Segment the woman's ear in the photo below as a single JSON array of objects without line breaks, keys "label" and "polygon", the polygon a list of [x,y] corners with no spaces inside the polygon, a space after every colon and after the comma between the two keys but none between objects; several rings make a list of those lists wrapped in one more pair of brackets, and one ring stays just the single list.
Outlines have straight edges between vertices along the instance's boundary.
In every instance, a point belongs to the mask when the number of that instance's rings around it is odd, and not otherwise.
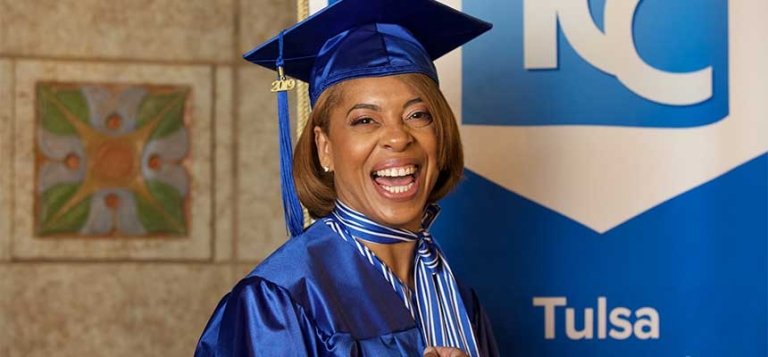
[{"label": "woman's ear", "polygon": [[334,167],[333,164],[332,145],[326,133],[319,126],[315,126],[313,130],[314,132],[315,144],[317,148],[318,157],[319,161],[325,172],[332,172]]}]

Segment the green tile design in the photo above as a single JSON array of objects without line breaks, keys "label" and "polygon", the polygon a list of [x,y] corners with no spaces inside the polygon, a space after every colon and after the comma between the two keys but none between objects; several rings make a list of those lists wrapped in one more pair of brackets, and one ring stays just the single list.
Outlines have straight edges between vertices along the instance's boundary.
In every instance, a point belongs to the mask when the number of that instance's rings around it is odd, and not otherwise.
[{"label": "green tile design", "polygon": [[189,232],[190,188],[189,125],[190,87],[181,86],[40,82],[36,85],[35,178],[35,230],[38,237],[159,237],[184,236]]}]

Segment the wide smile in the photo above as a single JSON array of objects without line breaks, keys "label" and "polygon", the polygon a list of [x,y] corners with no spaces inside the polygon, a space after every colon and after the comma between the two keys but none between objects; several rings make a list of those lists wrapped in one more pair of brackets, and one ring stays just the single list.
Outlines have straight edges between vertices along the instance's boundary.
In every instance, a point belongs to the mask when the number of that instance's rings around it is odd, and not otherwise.
[{"label": "wide smile", "polygon": [[379,194],[385,198],[398,201],[403,201],[411,199],[417,194],[419,187],[418,179],[420,171],[418,165],[412,164],[393,166],[387,167],[372,171],[370,175],[374,186]]}]

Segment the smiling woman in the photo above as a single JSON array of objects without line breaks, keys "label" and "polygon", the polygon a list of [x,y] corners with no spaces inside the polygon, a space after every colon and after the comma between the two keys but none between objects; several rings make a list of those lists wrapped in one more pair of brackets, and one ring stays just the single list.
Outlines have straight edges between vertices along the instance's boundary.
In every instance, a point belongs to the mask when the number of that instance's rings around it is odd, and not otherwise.
[{"label": "smiling woman", "polygon": [[[456,120],[440,90],[433,60],[488,30],[491,26],[432,0],[341,0],[246,54],[246,60],[278,71],[278,80],[272,84],[277,92],[294,86],[284,73],[307,82],[314,110],[299,139],[292,166],[284,165],[283,189],[287,223],[294,237],[259,265],[224,298],[215,311],[198,344],[197,355],[336,356],[498,356],[490,324],[473,291],[459,284],[429,229],[438,212],[436,202],[454,187],[463,172],[463,157]],[[290,154],[285,93],[278,93],[284,158]],[[297,223],[297,197],[317,221],[305,230]]]},{"label": "smiling woman", "polygon": [[416,231],[420,228],[420,218],[437,176],[436,141],[434,126],[429,110],[416,92],[396,76],[353,79],[339,84],[346,93],[332,112],[326,132],[319,127],[314,128],[315,140],[321,164],[335,173],[334,181],[339,200],[346,203],[375,221],[394,228],[403,228]]},{"label": "smiling woman", "polygon": [[[342,196],[342,201],[352,204],[350,200],[360,198],[374,205],[378,195],[366,196],[345,192],[352,188],[374,187],[388,201],[403,203],[407,206],[421,207],[417,214],[419,221],[425,204],[435,202],[451,190],[460,179],[463,169],[463,158],[458,129],[453,113],[435,82],[423,74],[404,74],[388,77],[372,77],[349,80],[328,89],[320,96],[303,132],[315,135],[302,135],[298,141],[294,158],[294,173],[299,197],[314,219],[328,215],[334,208],[336,199]],[[349,160],[355,160],[350,148],[367,145],[368,151],[357,155],[366,155],[362,159],[373,165],[367,177],[360,166],[363,184],[342,186],[337,194],[333,179],[350,180],[343,177],[348,171]],[[402,169],[409,172],[400,176],[395,170],[399,162],[404,162]],[[420,188],[421,195],[416,205],[409,202]],[[392,106],[389,112],[384,112],[380,103]],[[436,176],[427,181],[426,169]],[[397,188],[410,185],[408,189],[397,192]],[[425,149],[429,149],[426,156],[430,161],[423,160]],[[346,150],[333,150],[335,141],[337,146]],[[332,140],[330,134],[338,134],[338,139]],[[412,182],[402,176],[412,176]],[[378,207],[391,207],[387,204]],[[405,144],[397,140],[406,140]]]}]

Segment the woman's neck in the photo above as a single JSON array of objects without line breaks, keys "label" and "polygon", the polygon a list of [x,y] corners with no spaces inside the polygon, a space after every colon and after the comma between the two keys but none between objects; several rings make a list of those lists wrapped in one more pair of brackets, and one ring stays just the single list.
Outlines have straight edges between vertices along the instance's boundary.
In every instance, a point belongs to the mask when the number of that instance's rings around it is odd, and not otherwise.
[{"label": "woman's neck", "polygon": [[416,247],[416,242],[405,242],[393,244],[381,244],[365,241],[360,241],[367,247],[399,278],[402,282],[412,289],[414,288],[413,275],[414,256]]}]

